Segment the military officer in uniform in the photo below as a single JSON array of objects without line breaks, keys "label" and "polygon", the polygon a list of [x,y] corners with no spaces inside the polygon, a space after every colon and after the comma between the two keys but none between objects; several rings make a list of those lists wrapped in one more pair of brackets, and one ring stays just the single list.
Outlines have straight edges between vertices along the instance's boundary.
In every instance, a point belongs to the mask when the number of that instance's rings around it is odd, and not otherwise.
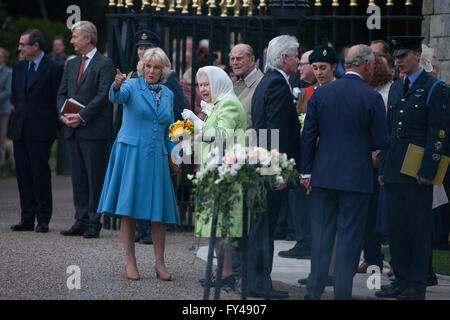
[{"label": "military officer in uniform", "polygon": [[[181,113],[183,109],[187,109],[187,103],[184,97],[183,92],[176,73],[172,72],[168,79],[164,84],[166,86],[174,93],[174,111],[175,121],[182,120]],[[140,30],[135,34],[137,53],[139,60],[142,58],[146,50],[152,48],[161,46],[161,40],[157,34],[149,30]],[[152,244],[152,236],[150,222],[143,220],[137,220],[137,229],[138,231],[135,237],[135,241],[144,244]],[[138,78],[137,71],[132,71],[128,73],[127,78]]]},{"label": "military officer in uniform", "polygon": [[[374,294],[378,297],[387,297],[401,299],[425,299],[428,267],[432,237],[432,205],[433,189],[432,182],[435,177],[441,157],[448,152],[448,142],[450,109],[447,85],[427,74],[420,66],[422,37],[398,36],[388,38],[398,71],[404,74],[404,79],[394,82],[389,91],[387,123],[390,136],[388,144],[381,157],[379,180],[380,184],[385,186],[388,216],[388,234],[393,267],[396,280],[394,285],[387,286]],[[424,155],[416,178],[400,173],[407,150],[410,143],[424,148]]]},{"label": "military officer in uniform", "polygon": [[309,62],[312,67],[317,82],[312,85],[307,87],[301,91],[298,101],[297,108],[297,112],[299,115],[307,112],[307,106],[308,102],[312,95],[319,86],[326,84],[332,81],[336,80],[334,74],[336,70],[337,66],[338,58],[335,51],[332,47],[329,47],[326,40],[325,44],[316,47],[309,56]]}]

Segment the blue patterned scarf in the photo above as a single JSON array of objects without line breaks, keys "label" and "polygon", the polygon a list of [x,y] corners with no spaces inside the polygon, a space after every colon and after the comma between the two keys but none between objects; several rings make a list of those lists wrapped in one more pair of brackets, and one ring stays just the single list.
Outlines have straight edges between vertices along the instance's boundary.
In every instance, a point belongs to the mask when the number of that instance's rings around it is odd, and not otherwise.
[{"label": "blue patterned scarf", "polygon": [[162,92],[160,83],[156,83],[158,84],[147,84],[154,99],[156,104],[156,107],[159,107],[160,103],[161,96]]}]

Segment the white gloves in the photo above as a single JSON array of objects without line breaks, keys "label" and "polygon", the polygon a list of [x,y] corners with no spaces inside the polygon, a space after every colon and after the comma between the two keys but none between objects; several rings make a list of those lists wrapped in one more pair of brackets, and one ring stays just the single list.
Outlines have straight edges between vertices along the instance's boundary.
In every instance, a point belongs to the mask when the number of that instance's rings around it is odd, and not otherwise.
[{"label": "white gloves", "polygon": [[201,130],[202,129],[204,125],[204,121],[203,121],[195,115],[192,111],[188,109],[184,109],[182,113],[181,114],[184,120],[189,120],[193,123],[195,128],[199,130]]}]

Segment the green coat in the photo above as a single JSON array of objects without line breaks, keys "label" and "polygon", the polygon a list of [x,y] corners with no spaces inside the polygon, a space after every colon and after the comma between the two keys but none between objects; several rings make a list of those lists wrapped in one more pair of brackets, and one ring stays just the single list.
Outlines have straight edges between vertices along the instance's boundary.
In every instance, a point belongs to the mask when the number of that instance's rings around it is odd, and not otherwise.
[{"label": "green coat", "polygon": [[[225,148],[228,135],[237,129],[242,129],[244,133],[246,129],[246,117],[244,109],[242,105],[237,98],[229,96],[217,102],[210,115],[205,120],[205,124],[202,130],[203,136],[213,136],[215,133],[215,129],[218,129],[222,136]],[[206,211],[196,213],[195,228],[195,236],[200,237],[210,237],[211,234],[212,208]],[[233,226],[230,237],[238,237],[242,236],[242,195],[239,202],[235,204],[235,208],[232,212],[232,220]],[[200,169],[203,168],[206,157],[211,150],[214,144],[202,142],[200,156]],[[219,212],[217,237],[221,237],[220,226],[223,213]],[[203,217],[208,214],[211,214],[207,223],[205,223]],[[242,193],[241,188],[239,187],[235,191]]]}]

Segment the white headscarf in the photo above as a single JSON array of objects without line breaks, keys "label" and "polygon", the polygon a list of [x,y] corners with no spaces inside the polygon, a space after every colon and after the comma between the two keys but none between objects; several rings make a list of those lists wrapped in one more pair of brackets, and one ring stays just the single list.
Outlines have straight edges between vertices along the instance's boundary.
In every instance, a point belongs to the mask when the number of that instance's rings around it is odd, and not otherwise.
[{"label": "white headscarf", "polygon": [[206,66],[199,69],[196,75],[198,84],[200,76],[205,75],[208,77],[212,99],[210,104],[202,100],[201,102],[202,110],[205,113],[209,116],[215,104],[224,98],[228,96],[232,96],[237,99],[233,89],[233,85],[231,80],[224,70],[218,67],[212,66]]}]

